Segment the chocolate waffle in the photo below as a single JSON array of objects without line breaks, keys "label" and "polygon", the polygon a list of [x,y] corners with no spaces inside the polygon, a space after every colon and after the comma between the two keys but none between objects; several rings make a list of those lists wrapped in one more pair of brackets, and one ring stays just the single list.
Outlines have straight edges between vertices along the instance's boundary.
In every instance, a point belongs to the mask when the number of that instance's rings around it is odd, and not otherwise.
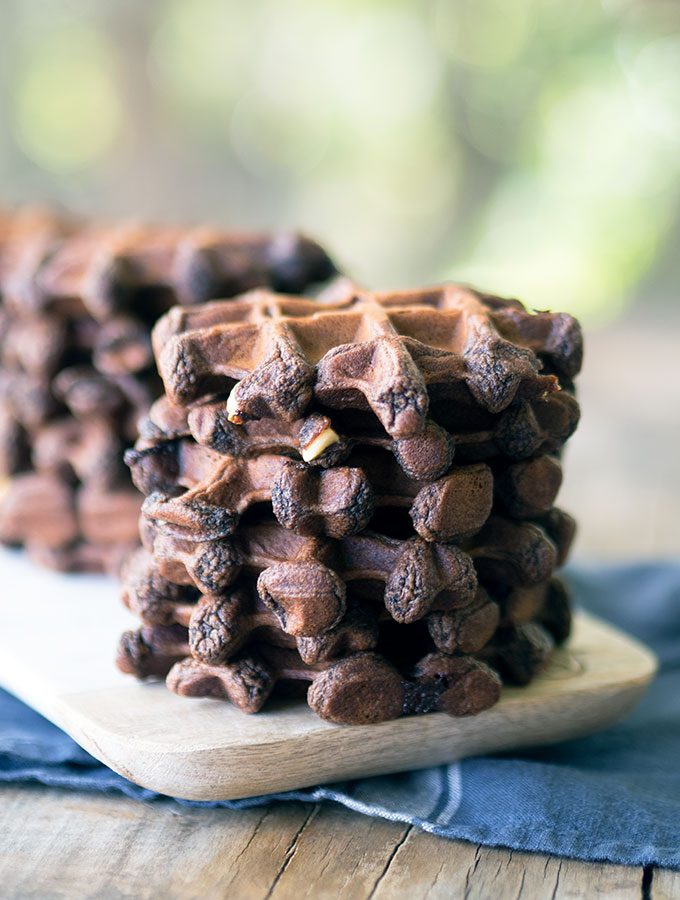
[{"label": "chocolate waffle", "polygon": [[346,593],[381,601],[394,619],[406,623],[416,621],[431,611],[467,606],[476,598],[478,571],[484,584],[528,589],[549,579],[556,565],[557,548],[544,529],[531,522],[518,522],[494,514],[479,535],[465,543],[465,551],[455,545],[426,542],[418,536],[402,539],[366,532],[340,540],[301,537],[273,523],[241,527],[233,539],[191,543],[158,531],[147,521],[142,529],[142,541],[154,558],[159,574],[177,584],[191,585],[204,594],[223,593],[242,573],[259,579],[260,597],[277,613],[283,628],[299,634],[313,634],[320,605],[328,622],[341,615]]},{"label": "chocolate waffle", "polygon": [[406,475],[417,480],[430,481],[442,476],[452,465],[455,449],[454,439],[434,422],[427,422],[422,434],[396,441],[383,432],[368,429],[338,434],[329,415],[317,412],[291,423],[268,420],[254,420],[237,426],[230,422],[223,403],[209,403],[192,408],[187,415],[187,432],[200,444],[223,454],[246,458],[268,452],[290,456],[315,466],[329,467],[342,461],[357,447],[379,447],[392,453]]},{"label": "chocolate waffle", "polygon": [[37,208],[26,208],[10,213],[5,213],[0,221],[0,297],[4,308],[13,311],[30,309],[33,305],[34,290],[34,275],[48,255],[55,243],[77,233],[79,225],[76,220],[58,215],[51,211]]},{"label": "chocolate waffle", "polygon": [[251,506],[268,501],[280,522],[300,534],[340,537],[359,532],[366,527],[374,511],[374,498],[370,483],[360,468],[343,466],[322,470],[299,465],[285,457],[266,455],[244,460],[230,457],[218,458],[211,471],[204,458],[198,459],[197,446],[189,443],[183,447],[182,463],[188,463],[185,469],[208,471],[207,477],[178,497],[158,492],[151,493],[144,502],[144,514],[149,520],[158,522],[165,531],[187,539],[203,541],[224,538],[234,533],[242,513]]},{"label": "chocolate waffle", "polygon": [[302,417],[313,399],[327,407],[370,409],[393,439],[422,433],[430,405],[436,422],[439,407],[463,399],[463,405],[477,405],[489,413],[499,413],[513,403],[544,397],[559,388],[558,374],[568,383],[581,367],[581,334],[575,319],[565,314],[529,313],[517,302],[482,295],[454,284],[435,289],[388,294],[357,293],[352,299],[320,305],[309,301],[282,297],[260,290],[229,304],[211,303],[196,309],[174,309],[158,322],[153,333],[154,350],[168,398],[177,405],[189,405],[209,395],[230,391],[226,409],[232,422],[263,418],[293,421]]},{"label": "chocolate waffle", "polygon": [[[580,410],[573,396],[563,390],[539,400],[515,406],[500,414],[486,417],[478,430],[462,430],[460,423],[451,423],[450,432],[428,419],[421,434],[403,439],[393,439],[377,426],[373,417],[353,409],[351,417],[341,410],[320,410],[292,423],[269,419],[245,421],[240,426],[230,422],[224,401],[203,403],[189,409],[173,406],[164,397],[155,405],[150,418],[141,425],[141,436],[150,440],[163,440],[191,435],[199,443],[226,455],[249,457],[264,452],[280,453],[301,459],[311,465],[330,466],[342,461],[355,446],[384,448],[392,453],[406,475],[416,480],[428,481],[437,479],[449,469],[455,456],[456,461],[486,460],[498,456],[517,460],[544,454],[557,454],[576,428]],[[164,435],[161,425],[152,421],[154,415],[160,422],[172,416],[171,431]]]},{"label": "chocolate waffle", "polygon": [[[322,468],[295,461],[287,456],[265,453],[243,457],[225,456],[186,437],[147,445],[144,439],[126,455],[136,486],[148,494],[143,508],[146,516],[168,532],[189,540],[220,539],[233,533],[245,509],[267,501],[281,524],[301,534],[343,537],[364,530],[377,508],[401,507],[409,511],[417,532],[430,541],[450,541],[476,533],[489,516],[493,500],[493,475],[484,462],[456,468],[432,484],[409,478],[396,460],[379,447],[356,448],[347,458],[348,465]],[[529,479],[513,479],[509,473],[507,493],[522,499],[528,495],[546,511],[543,494],[537,502],[536,489]]]},{"label": "chocolate waffle", "polygon": [[346,286],[316,303],[258,291],[232,301],[170,311],[153,329],[153,346],[166,392],[141,423],[138,443],[126,456],[135,483],[146,495],[139,527],[144,549],[133,554],[124,571],[124,601],[144,625],[123,637],[118,664],[141,677],[166,674],[168,687],[182,695],[226,698],[248,713],[259,710],[273,693],[293,696],[306,689],[308,704],[327,721],[355,724],[444,709],[454,715],[475,714],[498,700],[501,680],[523,684],[542,668],[555,644],[567,636],[570,620],[566,593],[552,575],[573,537],[573,520],[553,506],[563,476],[558,454],[579,420],[571,383],[581,364],[581,333],[571,316],[527,312],[521,305],[451,285],[438,289],[377,295]]},{"label": "chocolate waffle", "polygon": [[[129,485],[123,462],[124,441],[106,418],[81,421],[68,417],[62,417],[47,424],[36,433],[32,447],[32,462],[37,472],[55,475],[67,483],[80,482],[84,484],[95,483],[101,488]],[[138,498],[138,509],[141,505],[141,498]]]},{"label": "chocolate waffle", "polygon": [[336,272],[331,260],[315,242],[296,234],[235,234],[212,228],[174,228],[138,225],[86,224],[78,228],[53,221],[48,215],[46,228],[37,223],[9,240],[0,246],[0,291],[11,298],[12,306],[29,313],[50,310],[67,316],[87,314],[100,321],[131,309],[150,323],[175,303],[194,304],[218,297],[228,297],[264,284],[285,293],[299,293],[311,284],[325,281]]},{"label": "chocolate waffle", "polygon": [[[331,606],[332,618],[324,617],[323,598],[319,598],[320,611],[314,626],[326,629],[315,635],[290,635],[282,629],[280,616],[258,596],[253,584],[245,581],[220,595],[199,595],[195,589],[174,584],[163,578],[152,558],[142,550],[138,550],[127,559],[123,572],[123,603],[147,625],[181,625],[189,628],[189,640],[192,656],[204,662],[218,665],[230,658],[252,639],[260,639],[264,631],[272,641],[272,634],[288,638],[285,646],[296,646],[304,662],[316,663],[336,658],[346,653],[375,648],[378,640],[378,624],[389,619],[389,613],[370,599],[350,595],[346,597],[344,610],[339,619],[336,615],[337,607]],[[483,647],[492,637],[500,621],[499,607],[480,585],[469,602],[447,612],[429,613],[424,619],[436,648],[447,653],[471,653]],[[547,592],[544,588],[540,603],[534,602],[531,618],[535,618],[548,607]]]},{"label": "chocolate waffle", "polygon": [[[78,222],[44,212],[26,212],[0,216],[0,478],[34,471],[39,477],[31,489],[20,484],[17,494],[29,500],[41,494],[40,478],[63,480],[56,497],[64,500],[81,484],[86,488],[83,497],[130,495],[129,475],[120,462],[122,451],[136,440],[137,423],[161,388],[151,351],[150,328],[158,316],[179,301],[193,304],[212,297],[227,297],[260,285],[297,293],[335,273],[333,264],[318,244],[298,235],[240,235],[204,228],[185,229]],[[70,568],[86,557],[88,569],[98,554],[86,554],[81,545],[101,529],[89,506],[80,519],[88,531],[69,543],[69,554],[54,534],[46,545],[30,531],[37,517],[27,509],[18,518],[13,499],[2,530],[31,545],[35,556]],[[135,504],[126,500],[115,508],[121,519],[120,532],[128,534],[136,520]],[[68,533],[72,518],[66,514],[63,534]]]},{"label": "chocolate waffle", "polygon": [[167,533],[202,542],[226,537],[234,532],[243,513],[252,506],[268,502],[279,523],[300,534],[342,537],[362,531],[373,517],[396,507],[408,512],[416,532],[426,540],[438,542],[458,541],[479,532],[491,513],[495,495],[503,509],[519,520],[542,516],[551,510],[563,477],[558,459],[545,455],[519,462],[494,461],[493,469],[483,462],[456,466],[435,481],[421,481],[407,476],[399,462],[381,447],[356,447],[345,456],[346,464],[323,468],[267,452],[268,443],[251,445],[251,456],[225,456],[187,436],[154,443],[142,439],[126,456],[136,486],[149,495],[144,505],[145,515]]},{"label": "chocolate waffle", "polygon": [[[70,569],[77,558],[70,550],[81,541],[100,547],[115,547],[128,548],[138,541],[139,494],[128,486],[110,490],[96,485],[75,485],[56,475],[29,472],[17,475],[8,483],[0,500],[0,541],[10,545],[26,545],[43,561],[52,560],[56,568],[61,557],[57,551],[70,551],[66,558],[73,562],[65,566]],[[40,546],[47,551],[43,556],[40,552]]]},{"label": "chocolate waffle", "polygon": [[[209,661],[226,658],[237,650],[250,632],[265,625],[279,627],[296,636],[300,653],[306,661],[327,658],[334,646],[350,641],[355,648],[371,649],[376,621],[391,617],[404,624],[424,618],[436,647],[445,652],[473,652],[486,644],[498,624],[519,625],[535,619],[546,625],[557,641],[565,639],[569,630],[569,609],[564,589],[556,579],[549,579],[550,567],[544,562],[543,569],[532,573],[536,583],[528,586],[502,587],[497,579],[488,582],[488,592],[478,585],[464,553],[455,558],[451,548],[443,548],[439,560],[459,563],[457,579],[452,569],[429,573],[412,542],[399,553],[399,543],[364,534],[337,547],[302,546],[295,549],[288,538],[277,550],[283,562],[273,562],[273,553],[256,562],[254,554],[242,570],[252,577],[259,568],[262,572],[258,581],[259,598],[244,606],[237,587],[202,599],[195,586],[180,586],[163,577],[163,565],[141,550],[133,557],[124,574],[124,603],[146,623],[194,625],[203,636],[208,626],[213,638]],[[252,543],[265,543],[267,527],[261,526]],[[338,576],[318,559],[339,567],[343,580],[339,583]],[[273,544],[278,536],[272,527],[269,544]],[[409,589],[418,576],[423,583]]]},{"label": "chocolate waffle", "polygon": [[20,371],[12,371],[0,369],[0,409],[30,435],[34,433],[47,422],[64,413],[64,407],[54,395],[49,380],[37,378]]},{"label": "chocolate waffle", "polygon": [[[390,451],[407,479],[417,482],[428,482],[440,479],[455,463],[487,460],[494,466],[496,459],[507,463],[531,457],[559,453],[564,442],[575,429],[578,419],[578,405],[568,393],[560,392],[534,404],[537,412],[527,403],[520,416],[515,409],[499,416],[494,430],[450,434],[430,420],[421,435],[395,440],[365,421],[354,422],[352,432],[337,425],[338,414],[313,413],[290,424],[269,419],[249,421],[237,426],[230,422],[223,402],[208,402],[189,409],[173,406],[164,396],[154,403],[148,415],[139,422],[140,438],[126,457],[136,484],[144,494],[173,491],[182,469],[179,458],[192,437],[202,447],[221,455],[249,459],[265,454],[285,456],[323,469],[343,463],[360,448],[370,456],[371,448]],[[188,479],[186,486],[196,486],[196,477]],[[193,448],[190,453],[198,457],[201,452]],[[511,416],[513,428],[505,422]],[[403,476],[397,476],[399,482],[404,483]]]},{"label": "chocolate waffle", "polygon": [[342,615],[320,623],[326,630],[314,636],[291,635],[282,629],[279,618],[259,597],[252,581],[243,581],[221,595],[201,595],[193,588],[177,585],[163,578],[152,558],[143,549],[138,549],[127,558],[122,570],[124,604],[147,625],[181,625],[189,629],[189,641],[192,655],[205,662],[219,664],[230,658],[246,643],[252,639],[262,640],[264,635],[271,641],[283,646],[296,646],[304,662],[321,662],[348,653],[375,647],[378,637],[377,625],[380,612],[377,604],[367,603],[355,598],[347,598]]},{"label": "chocolate waffle", "polygon": [[297,684],[306,687],[308,704],[322,719],[339,724],[371,724],[396,718],[402,715],[441,710],[455,716],[473,715],[493,705],[500,698],[500,681],[497,674],[482,662],[472,657],[449,657],[437,652],[428,653],[407,671],[401,671],[386,656],[370,651],[354,652],[325,663],[305,663],[295,649],[254,641],[228,662],[219,665],[202,662],[190,656],[186,630],[179,626],[146,626],[136,632],[126,632],[120,640],[117,662],[121,669],[140,678],[165,676],[168,687],[181,696],[226,699],[246,713],[259,712],[275,691],[278,696],[298,696]]},{"label": "chocolate waffle", "polygon": [[360,433],[350,436],[337,434],[330,417],[323,413],[314,413],[292,423],[280,423],[274,420],[253,421],[237,426],[228,421],[223,403],[207,403],[188,410],[173,406],[164,397],[153,405],[149,415],[140,422],[140,437],[133,451],[127,453],[126,460],[132,471],[133,479],[141,491],[147,495],[157,490],[169,491],[180,477],[195,487],[196,481],[190,472],[182,473],[181,457],[186,451],[199,458],[201,450],[194,448],[194,441],[205,449],[204,458],[218,459],[206,451],[247,461],[263,455],[288,457],[314,467],[329,468],[341,464],[358,448],[379,448],[392,454],[405,476],[417,481],[428,482],[443,476],[452,465],[455,449],[452,437],[433,422],[428,422],[421,435],[401,440],[394,440],[381,433]]},{"label": "chocolate waffle", "polygon": [[247,713],[260,710],[272,694],[297,697],[296,684],[309,685],[308,704],[327,721],[354,724],[440,710],[453,715],[474,715],[496,702],[500,693],[499,673],[507,684],[525,684],[545,665],[554,645],[564,640],[568,632],[568,606],[563,588],[554,578],[529,591],[510,591],[498,606],[481,587],[467,605],[442,613],[430,613],[424,621],[425,629],[393,622],[369,600],[353,599],[338,622],[316,637],[295,637],[283,630],[277,616],[256,596],[252,583],[247,581],[221,596],[199,596],[195,589],[177,586],[162,578],[151,556],[139,549],[124,566],[125,602],[146,623],[137,631],[122,635],[117,665],[140,678],[167,676],[168,687],[184,696],[206,696],[227,699]]}]

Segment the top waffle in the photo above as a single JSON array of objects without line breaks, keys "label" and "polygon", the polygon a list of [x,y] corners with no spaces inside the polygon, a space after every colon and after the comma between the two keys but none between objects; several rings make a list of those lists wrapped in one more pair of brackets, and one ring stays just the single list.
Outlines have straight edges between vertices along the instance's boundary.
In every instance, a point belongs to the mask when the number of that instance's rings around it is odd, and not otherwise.
[{"label": "top waffle", "polygon": [[538,399],[568,385],[581,366],[582,344],[579,325],[569,314],[530,313],[517,301],[492,297],[455,284],[432,289],[378,294],[356,290],[348,298],[323,304],[257,290],[229,303],[217,301],[195,309],[174,308],[157,323],[153,333],[154,351],[169,399],[184,407],[206,397],[232,390],[226,405],[229,418],[236,423],[267,417],[291,422],[302,416],[313,399],[326,407],[371,410],[391,438],[402,438],[422,433],[429,412],[437,420],[450,416],[451,404],[462,407],[476,406],[488,414],[499,413],[513,403]]}]

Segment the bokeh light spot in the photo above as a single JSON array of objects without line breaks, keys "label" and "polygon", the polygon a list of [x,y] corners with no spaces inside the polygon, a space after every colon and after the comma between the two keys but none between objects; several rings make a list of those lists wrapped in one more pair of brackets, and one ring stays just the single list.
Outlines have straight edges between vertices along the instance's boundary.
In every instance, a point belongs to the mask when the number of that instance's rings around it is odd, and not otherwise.
[{"label": "bokeh light spot", "polygon": [[14,94],[13,128],[16,140],[27,156],[42,168],[56,172],[75,170],[88,166],[108,151],[121,129],[122,117],[115,78],[114,52],[107,38],[75,21],[40,35],[22,47]]},{"label": "bokeh light spot", "polygon": [[533,32],[535,17],[532,0],[486,0],[482,6],[477,0],[438,0],[434,8],[432,29],[438,45],[447,56],[456,61],[474,67],[482,68],[508,66],[521,56]]},{"label": "bokeh light spot", "polygon": [[251,5],[229,0],[172,0],[162,5],[149,52],[150,74],[161,95],[171,108],[187,119],[221,131],[235,103],[246,85],[254,35]]},{"label": "bokeh light spot", "polygon": [[632,85],[633,95],[638,122],[660,138],[670,139],[676,144],[680,143],[680,34],[674,34],[648,43],[640,52],[628,70]]},{"label": "bokeh light spot", "polygon": [[258,177],[277,177],[284,173],[301,175],[310,171],[320,162],[329,144],[331,121],[327,109],[298,108],[295,115],[284,106],[279,106],[269,98],[251,91],[241,98],[235,109],[231,120],[230,133],[233,148],[244,167]]}]

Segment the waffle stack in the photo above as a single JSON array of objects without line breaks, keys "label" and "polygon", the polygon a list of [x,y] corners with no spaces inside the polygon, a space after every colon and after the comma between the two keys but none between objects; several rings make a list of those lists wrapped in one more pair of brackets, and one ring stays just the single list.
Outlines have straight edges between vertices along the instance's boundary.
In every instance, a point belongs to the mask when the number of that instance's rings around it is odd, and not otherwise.
[{"label": "waffle stack", "polygon": [[553,505],[561,482],[560,451],[579,420],[572,382],[580,367],[582,351],[580,327],[568,314],[528,313],[521,304],[450,285],[434,289],[386,294],[353,290],[324,304],[257,290],[232,301],[171,310],[153,329],[153,347],[166,394],[151,407],[135,448],[125,455],[135,484],[145,494],[140,531],[143,544],[124,565],[124,602],[142,621],[141,629],[121,637],[118,667],[139,677],[164,676],[170,689],[182,695],[226,698],[246,712],[259,711],[271,695],[305,694],[316,714],[329,721],[350,724],[378,722],[409,714],[443,710],[455,716],[476,714],[498,700],[501,683],[527,684],[569,632],[570,614],[565,590],[554,574],[566,557],[574,530],[573,519]]},{"label": "waffle stack", "polygon": [[161,389],[151,350],[150,330],[157,318],[176,303],[195,304],[217,296],[228,297],[260,285],[297,293],[335,271],[326,254],[315,243],[296,235],[234,235],[210,229],[176,229],[74,222],[45,212],[26,211],[0,218],[0,542],[26,546],[36,560],[59,569],[114,569],[122,551],[138,542],[137,525],[141,501],[121,457],[137,436],[137,423]]}]

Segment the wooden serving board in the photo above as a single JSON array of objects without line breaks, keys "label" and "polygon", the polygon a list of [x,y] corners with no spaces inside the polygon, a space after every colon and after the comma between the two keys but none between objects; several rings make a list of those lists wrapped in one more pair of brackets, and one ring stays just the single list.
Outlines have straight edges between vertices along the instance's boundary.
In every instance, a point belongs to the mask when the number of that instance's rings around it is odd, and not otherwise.
[{"label": "wooden serving board", "polygon": [[527,688],[505,688],[500,703],[476,717],[457,719],[438,713],[367,726],[340,726],[324,723],[302,704],[281,702],[267,712],[248,717],[222,700],[177,698],[160,683],[139,683],[117,671],[112,661],[119,633],[136,625],[133,617],[119,604],[117,583],[100,576],[60,575],[40,570],[20,553],[0,551],[0,684],[62,728],[94,756],[134,782],[168,795],[197,800],[233,799],[345,779],[437,765],[468,756],[577,737],[610,726],[634,705],[656,672],[656,661],[651,652],[633,639],[585,614],[578,614],[570,644],[556,652],[546,671]]}]

